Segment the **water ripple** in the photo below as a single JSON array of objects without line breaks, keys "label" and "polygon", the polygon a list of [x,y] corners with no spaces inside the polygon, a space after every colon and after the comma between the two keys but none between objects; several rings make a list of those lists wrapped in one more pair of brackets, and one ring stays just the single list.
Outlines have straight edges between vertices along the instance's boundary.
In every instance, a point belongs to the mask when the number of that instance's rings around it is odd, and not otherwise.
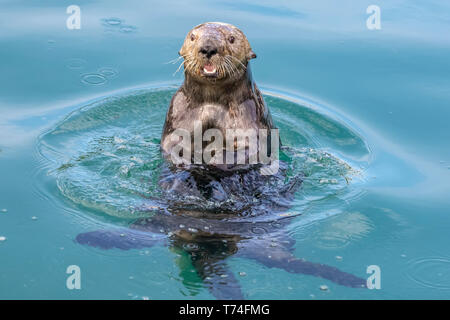
[{"label": "water ripple", "polygon": [[450,290],[450,258],[446,257],[425,257],[412,260],[408,262],[407,273],[408,278],[420,286],[434,289],[445,290]]},{"label": "water ripple", "polygon": [[[170,198],[168,194],[164,196],[159,183],[162,171],[159,141],[166,111],[175,89],[163,89],[141,90],[96,101],[74,112],[39,139],[39,152],[47,159],[45,167],[50,178],[54,179],[59,191],[64,198],[91,211],[113,217],[133,219],[154,214],[153,210],[141,209],[151,207],[164,209],[166,200]],[[322,219],[337,213],[349,201],[358,195],[361,189],[354,183],[364,175],[348,162],[335,154],[347,155],[354,160],[356,155],[362,158],[368,158],[363,153],[369,153],[365,143],[357,134],[335,120],[303,105],[272,96],[266,96],[266,100],[280,129],[283,142],[282,160],[286,163],[286,180],[275,179],[274,184],[263,188],[261,196],[249,207],[256,211],[268,205],[264,199],[276,200],[276,192],[301,173],[303,184],[292,201],[290,210],[271,214],[266,221],[275,221],[287,216],[301,216],[299,223],[295,225],[298,230],[318,219]],[[199,210],[237,205],[246,198],[236,194],[236,204],[206,201],[191,196],[175,199],[194,206]],[[104,74],[84,74],[84,82],[93,85],[100,85],[107,81],[106,77],[114,77],[117,73],[114,69],[105,67],[98,71]],[[361,219],[355,219],[361,227],[360,234],[369,227]],[[264,234],[268,231],[255,226],[253,234]],[[328,233],[328,238],[338,239],[338,235]],[[325,247],[334,241],[323,241]]]}]

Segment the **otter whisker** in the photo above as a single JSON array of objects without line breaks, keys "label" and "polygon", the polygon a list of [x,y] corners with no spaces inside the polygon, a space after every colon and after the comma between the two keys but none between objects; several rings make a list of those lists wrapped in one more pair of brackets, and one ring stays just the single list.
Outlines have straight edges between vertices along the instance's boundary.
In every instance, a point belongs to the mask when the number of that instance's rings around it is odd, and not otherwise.
[{"label": "otter whisker", "polygon": [[235,60],[245,69],[248,68],[241,62],[243,61],[241,61],[235,57],[230,55],[227,55],[227,57],[229,57]]},{"label": "otter whisker", "polygon": [[225,65],[221,64],[219,67],[220,76],[223,77],[227,74],[226,73]]},{"label": "otter whisker", "polygon": [[176,58],[164,63],[165,64],[174,64],[178,62],[179,60],[183,58],[183,56],[180,56]]},{"label": "otter whisker", "polygon": [[184,61],[182,61],[175,72],[174,71],[173,76],[175,76],[181,68],[181,67],[184,63]]},{"label": "otter whisker", "polygon": [[188,64],[187,63],[186,68],[185,70],[189,71],[193,71],[197,69],[198,68],[198,64],[196,60],[190,60]]},{"label": "otter whisker", "polygon": [[225,56],[223,60],[223,65],[224,71],[225,71],[230,75],[231,75],[231,71],[232,71],[229,66],[229,62],[227,58]]},{"label": "otter whisker", "polygon": [[226,56],[225,59],[227,67],[230,69],[230,74],[234,76],[237,72],[237,69],[235,65],[234,67],[234,65],[230,60],[229,56]]},{"label": "otter whisker", "polygon": [[225,58],[223,62],[220,66],[221,70],[223,71],[223,75],[228,74],[226,73],[230,74],[230,71],[227,60]]}]

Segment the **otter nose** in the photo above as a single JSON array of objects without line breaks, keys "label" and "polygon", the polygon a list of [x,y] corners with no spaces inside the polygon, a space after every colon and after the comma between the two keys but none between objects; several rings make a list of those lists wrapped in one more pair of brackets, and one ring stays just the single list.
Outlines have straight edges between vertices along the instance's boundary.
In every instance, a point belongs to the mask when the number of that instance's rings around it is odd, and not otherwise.
[{"label": "otter nose", "polygon": [[210,58],[217,53],[217,48],[208,45],[200,48],[200,52],[208,58]]}]

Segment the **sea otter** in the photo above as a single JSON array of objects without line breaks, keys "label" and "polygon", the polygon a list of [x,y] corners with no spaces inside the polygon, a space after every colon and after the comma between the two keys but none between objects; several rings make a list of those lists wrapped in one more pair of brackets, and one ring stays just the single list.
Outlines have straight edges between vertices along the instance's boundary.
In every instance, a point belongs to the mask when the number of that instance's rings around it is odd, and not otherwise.
[{"label": "sea otter", "polygon": [[[195,154],[182,158],[200,166],[173,166],[161,173],[160,186],[164,192],[161,199],[148,199],[152,213],[146,218],[137,219],[127,228],[120,227],[110,230],[99,230],[79,234],[75,240],[79,243],[103,249],[120,249],[125,250],[164,245],[191,261],[180,261],[180,276],[184,278],[186,265],[192,265],[208,290],[218,299],[241,299],[245,298],[235,274],[228,268],[227,259],[235,256],[254,260],[270,268],[279,268],[291,273],[307,274],[325,279],[341,285],[357,288],[366,288],[366,280],[328,265],[306,261],[294,255],[295,243],[286,233],[286,226],[295,218],[285,214],[293,195],[301,183],[301,177],[292,177],[287,183],[284,164],[280,164],[280,170],[265,176],[252,167],[232,169],[217,162],[205,162],[204,151],[208,149],[202,138],[200,149],[202,157]],[[260,92],[252,80],[249,61],[256,57],[243,33],[234,26],[223,23],[203,23],[189,32],[179,53],[184,60],[185,81],[173,97],[165,121],[161,143],[161,148],[169,163],[173,160],[172,156],[180,143],[179,137],[173,138],[173,133],[180,129],[189,136],[183,150],[195,150],[196,123],[200,122],[202,131],[213,129],[226,137],[226,129],[245,129],[266,130],[266,137],[270,140],[270,133],[275,127]],[[239,152],[239,144],[225,142],[224,154]],[[249,146],[245,159],[250,160],[253,155]],[[158,211],[154,212],[155,203],[160,204]],[[273,149],[270,141],[271,148],[262,152],[272,153]],[[258,161],[262,158],[258,144]],[[220,154],[220,149],[215,148],[216,153]],[[265,219],[259,220],[262,215]]]},{"label": "sea otter", "polygon": [[[192,153],[184,157],[185,162],[189,162],[213,164],[219,167],[224,163],[234,165],[238,163],[238,156],[234,154],[239,150],[245,151],[240,163],[263,163],[271,152],[271,148],[276,149],[278,145],[272,146],[271,139],[275,128],[269,111],[259,90],[253,81],[250,66],[250,60],[256,57],[244,33],[233,25],[217,22],[207,22],[194,27],[187,35],[178,54],[183,58],[185,81],[173,97],[166,117],[161,140],[161,147],[167,158],[174,155],[174,147],[184,140],[172,135],[181,129],[188,133],[189,144],[186,149]],[[216,135],[211,139],[211,135],[202,138],[203,133],[209,129],[215,129],[220,138]],[[213,161],[208,161],[204,154],[205,149],[213,153]],[[207,147],[205,140],[213,140],[214,149]],[[199,142],[193,139],[196,134],[196,124],[200,133]],[[175,149],[178,156],[179,149]]]}]

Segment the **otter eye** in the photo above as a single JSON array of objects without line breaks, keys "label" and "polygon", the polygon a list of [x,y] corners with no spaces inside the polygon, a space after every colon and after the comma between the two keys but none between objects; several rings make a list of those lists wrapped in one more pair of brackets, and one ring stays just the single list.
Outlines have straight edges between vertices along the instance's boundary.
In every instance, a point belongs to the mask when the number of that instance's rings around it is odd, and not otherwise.
[{"label": "otter eye", "polygon": [[191,34],[190,39],[192,41],[196,40],[195,39],[195,35],[193,34]]},{"label": "otter eye", "polygon": [[230,36],[228,39],[228,40],[230,43],[234,43],[235,39],[234,36]]}]

